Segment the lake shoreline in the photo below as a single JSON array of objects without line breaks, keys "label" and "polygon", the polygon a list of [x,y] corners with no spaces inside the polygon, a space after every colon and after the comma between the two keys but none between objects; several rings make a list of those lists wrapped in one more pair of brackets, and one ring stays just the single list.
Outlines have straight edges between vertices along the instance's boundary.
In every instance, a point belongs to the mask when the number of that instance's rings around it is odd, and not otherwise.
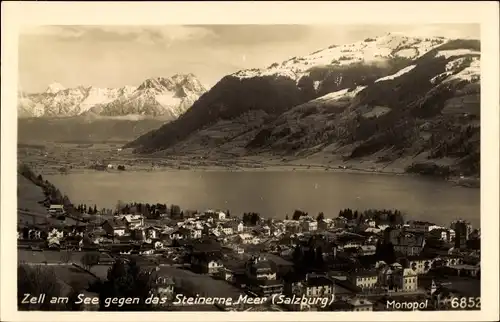
[{"label": "lake shoreline", "polygon": [[[165,165],[153,167],[149,167],[142,165],[126,166],[126,169],[122,171],[115,169],[96,170],[83,167],[74,167],[68,170],[67,174],[74,173],[86,173],[103,172],[119,174],[125,172],[134,173],[167,172],[175,172],[179,171],[194,172],[293,172],[301,172],[305,173],[312,172],[358,174],[396,176],[403,176],[434,179],[440,181],[452,183],[453,185],[476,189],[480,188],[479,179],[473,178],[466,178],[452,177],[445,179],[433,176],[427,176],[395,170],[389,171],[375,170],[363,168],[339,168],[317,165],[295,165],[280,165],[246,166],[237,166],[233,167],[213,165],[205,166],[189,166],[185,165],[179,166],[175,166]],[[50,171],[42,168],[41,175],[65,175],[57,170]]]},{"label": "lake shoreline", "polygon": [[[322,211],[329,216],[335,215],[339,209],[347,208],[360,209],[401,209],[409,214],[411,218],[422,220],[436,220],[437,215],[444,222],[463,217],[473,222],[479,222],[478,190],[454,186],[448,182],[411,174],[396,175],[358,171],[351,169],[333,169],[326,171],[316,168],[298,167],[293,171],[286,167],[247,168],[240,170],[228,170],[223,167],[211,167],[180,169],[163,167],[150,171],[136,169],[100,171],[85,169],[75,169],[66,174],[56,173],[44,177],[70,196],[75,203],[96,204],[100,207],[113,208],[118,200],[133,200],[146,203],[162,203],[183,205],[187,209],[229,209],[236,214],[251,211],[259,212],[267,217],[280,218],[296,209],[303,209],[315,214]],[[359,173],[366,175],[353,175]]]}]

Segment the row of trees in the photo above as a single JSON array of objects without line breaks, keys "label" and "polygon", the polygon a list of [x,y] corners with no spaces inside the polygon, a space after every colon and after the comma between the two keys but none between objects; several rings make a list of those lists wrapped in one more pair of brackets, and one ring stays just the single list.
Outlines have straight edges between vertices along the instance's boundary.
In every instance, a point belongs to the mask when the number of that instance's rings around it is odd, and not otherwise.
[{"label": "row of trees", "polygon": [[88,206],[85,204],[80,204],[76,206],[76,209],[79,213],[83,214],[84,213],[93,214],[97,214],[98,212],[97,207],[95,204],[92,208],[92,206]]},{"label": "row of trees", "polygon": [[69,200],[68,196],[62,194],[53,184],[48,181],[43,179],[42,175],[36,175],[28,165],[23,163],[18,166],[18,173],[25,177],[36,185],[42,188],[46,197],[45,204],[62,204],[67,207],[71,207],[72,205],[71,201]]},{"label": "row of trees", "polygon": [[[306,212],[299,210],[295,210],[292,216],[292,219],[295,220],[300,220],[301,217],[309,217],[309,216],[308,212]],[[325,219],[325,216],[323,212],[319,212],[316,218],[317,221],[320,221]],[[288,220],[288,215],[286,215],[285,219]]]},{"label": "row of trees", "polygon": [[140,214],[144,216],[149,219],[158,219],[163,214],[168,214],[170,218],[175,219],[184,219],[184,213],[180,207],[180,206],[172,204],[169,208],[166,204],[156,203],[158,204],[140,203],[124,203],[119,201],[116,207],[116,213],[121,213]]},{"label": "row of trees", "polygon": [[348,220],[354,220],[359,223],[360,223],[366,219],[370,219],[374,220],[379,224],[387,224],[400,225],[404,224],[404,216],[402,212],[398,210],[378,209],[371,209],[365,210],[361,212],[357,210],[353,210],[349,208],[347,208],[340,211],[338,216],[346,218]]},{"label": "row of trees", "polygon": [[242,218],[244,226],[254,226],[258,224],[262,219],[261,220],[260,214],[253,212],[249,212],[251,213],[244,213]]}]

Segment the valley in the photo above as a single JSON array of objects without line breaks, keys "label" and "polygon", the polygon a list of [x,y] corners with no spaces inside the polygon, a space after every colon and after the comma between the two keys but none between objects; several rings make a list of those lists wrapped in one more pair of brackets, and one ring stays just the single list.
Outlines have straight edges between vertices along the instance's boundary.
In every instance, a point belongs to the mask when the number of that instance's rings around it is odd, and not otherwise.
[{"label": "valley", "polygon": [[[123,163],[130,169],[153,170],[157,168],[190,169],[220,168],[239,171],[251,169],[345,171],[403,174],[414,173],[454,180],[458,178],[479,182],[480,162],[480,43],[476,40],[446,39],[442,37],[419,38],[389,33],[379,37],[365,39],[356,43],[331,46],[303,57],[295,57],[262,69],[242,70],[224,77],[207,92],[191,74],[181,79],[152,78],[145,81],[128,95],[105,105],[100,104],[79,115],[59,119],[39,117],[19,120],[19,136],[21,144],[34,141],[59,142],[48,155],[76,169],[85,169],[94,164]],[[188,93],[195,92],[199,96],[187,105],[166,106],[165,92],[176,95],[172,84],[181,84],[183,97],[192,98]],[[103,148],[80,148],[73,143],[86,143],[94,144],[115,142],[115,146]],[[161,118],[154,107],[161,105],[170,111]],[[63,91],[57,86],[44,95],[57,95]],[[49,168],[50,162],[46,162],[30,156],[35,162]]]}]

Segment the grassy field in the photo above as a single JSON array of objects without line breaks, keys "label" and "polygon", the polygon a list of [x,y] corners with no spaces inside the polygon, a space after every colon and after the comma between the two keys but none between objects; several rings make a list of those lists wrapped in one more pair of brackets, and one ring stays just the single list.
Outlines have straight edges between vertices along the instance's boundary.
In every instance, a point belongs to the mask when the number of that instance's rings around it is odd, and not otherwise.
[{"label": "grassy field", "polygon": [[[41,251],[34,251],[22,249],[18,249],[18,263],[24,262],[29,263],[42,263],[46,262],[49,263],[60,263],[62,256],[66,251],[47,251],[49,250]],[[88,252],[70,252],[71,256],[70,257],[70,262],[77,263],[75,264],[80,264],[82,257]],[[109,255],[105,254],[101,254],[101,257],[109,257]]]},{"label": "grassy field", "polygon": [[98,280],[93,276],[84,270],[80,268],[76,267],[72,265],[66,266],[52,266],[58,279],[65,284],[77,290],[86,290],[91,284]]},{"label": "grassy field", "polygon": [[237,298],[243,293],[238,289],[232,286],[228,283],[224,281],[214,279],[207,275],[202,275],[194,273],[188,270],[172,267],[163,267],[160,268],[159,274],[160,274],[172,277],[177,287],[188,291],[193,294],[199,294],[200,296],[217,297],[228,297]]}]

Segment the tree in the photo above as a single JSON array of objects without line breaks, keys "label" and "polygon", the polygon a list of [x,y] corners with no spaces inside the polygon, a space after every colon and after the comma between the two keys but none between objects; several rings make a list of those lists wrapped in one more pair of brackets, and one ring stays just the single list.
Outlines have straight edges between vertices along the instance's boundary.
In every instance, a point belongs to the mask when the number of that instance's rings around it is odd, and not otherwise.
[{"label": "tree", "polygon": [[[120,310],[129,311],[134,311],[151,310],[151,305],[145,304],[145,299],[150,296],[150,291],[156,289],[156,283],[157,273],[142,269],[133,259],[127,263],[121,260],[117,260],[109,270],[106,282],[98,286],[98,292],[101,299],[101,310],[114,311]],[[103,299],[111,297],[132,297],[140,299],[139,304],[131,304],[120,307],[115,304],[105,307]]]},{"label": "tree", "polygon": [[288,214],[286,214],[285,219],[285,220],[289,220],[289,218]]},{"label": "tree", "polygon": [[[52,310],[59,310],[63,309],[62,305],[52,304],[49,302],[52,297],[64,296],[61,293],[61,287],[56,275],[52,267],[47,267],[39,265],[34,266],[20,265],[18,268],[17,284],[18,310],[41,310],[45,311]],[[46,299],[43,303],[29,304],[21,303],[26,294],[31,294],[31,296],[38,296],[42,294],[46,294]]]},{"label": "tree", "polygon": [[321,246],[320,246],[316,248],[315,261],[316,267],[319,268],[323,268],[324,264],[323,251]]},{"label": "tree", "polygon": [[116,206],[116,210],[119,214],[122,211],[125,206],[125,203],[123,201],[119,200],[118,199]]},{"label": "tree", "polygon": [[257,213],[252,213],[251,216],[251,222],[253,226],[257,225],[257,224],[261,219],[259,214]]},{"label": "tree", "polygon": [[173,218],[179,218],[180,216],[181,210],[179,206],[177,205],[171,205],[170,214],[172,219]]},{"label": "tree", "polygon": [[300,218],[300,217],[308,215],[306,213],[300,210],[295,210],[292,217],[293,220],[299,220]]},{"label": "tree", "polygon": [[292,256],[294,264],[299,267],[302,263],[303,255],[303,251],[301,246],[299,245],[297,245],[294,249]]},{"label": "tree", "polygon": [[81,259],[81,263],[85,269],[90,270],[91,268],[99,263],[100,255],[100,254],[96,252],[91,252],[93,253],[88,253],[84,255]]},{"label": "tree", "polygon": [[320,212],[317,217],[317,221],[321,221],[324,220],[325,217],[323,212]]}]

